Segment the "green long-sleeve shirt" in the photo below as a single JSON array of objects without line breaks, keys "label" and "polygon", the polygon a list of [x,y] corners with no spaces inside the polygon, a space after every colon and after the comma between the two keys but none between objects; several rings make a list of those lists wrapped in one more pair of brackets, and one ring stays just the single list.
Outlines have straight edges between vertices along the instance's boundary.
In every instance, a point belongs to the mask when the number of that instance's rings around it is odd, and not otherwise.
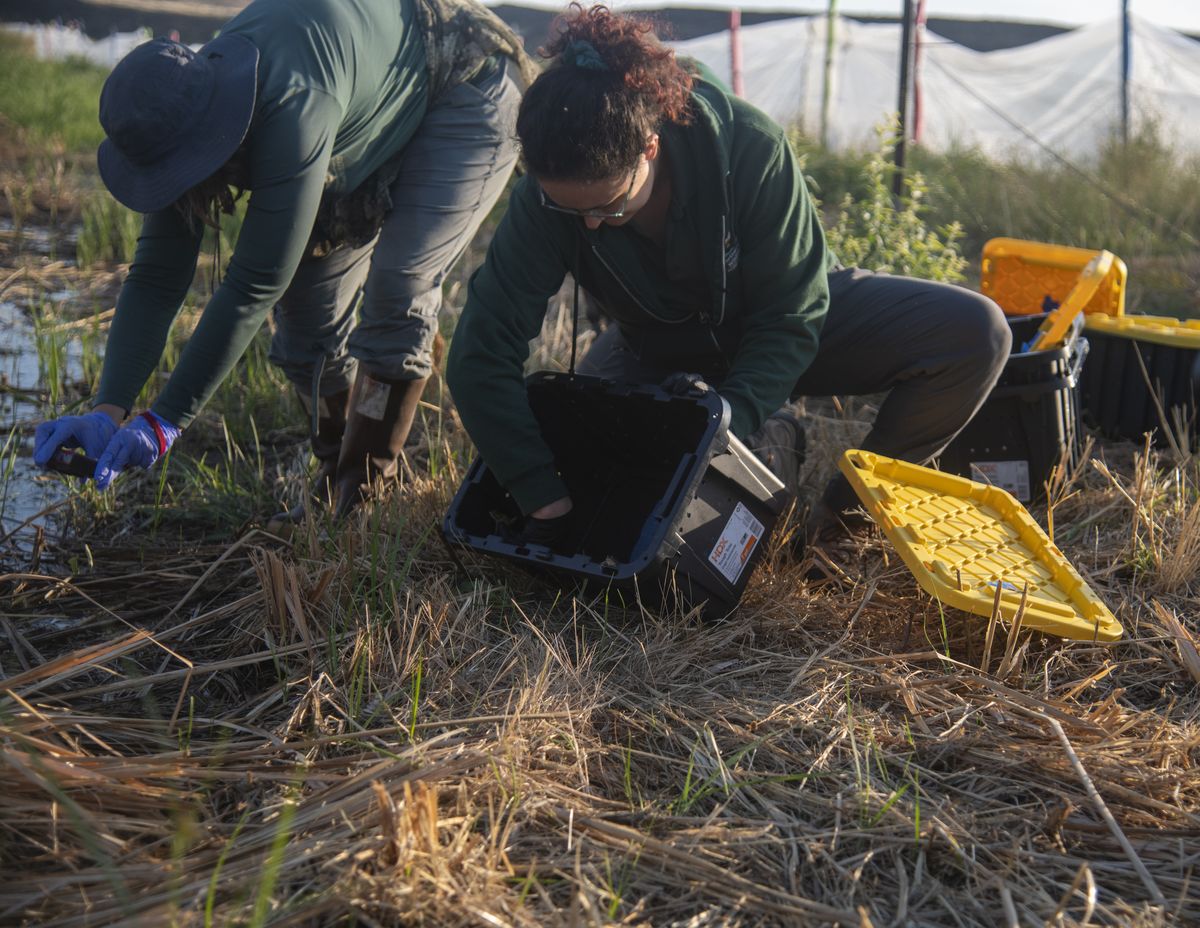
[{"label": "green long-sleeve shirt", "polygon": [[[254,0],[221,31],[245,36],[260,50],[257,98],[247,141],[250,195],[245,220],[224,278],[205,309],[166,386],[153,406],[154,412],[182,428],[190,422],[233,367],[292,278],[304,253],[324,190],[349,193],[411,139],[426,111],[428,78],[423,38],[412,0]],[[168,333],[194,276],[202,236],[172,206],[145,218],[134,261],[120,294],[109,338],[97,401],[129,408],[162,354]]]},{"label": "green long-sleeve shirt", "polygon": [[663,248],[656,247],[626,224],[588,230],[580,219],[541,207],[534,178],[526,176],[516,187],[483,266],[473,275],[448,360],[448,380],[464,425],[489,467],[526,513],[568,494],[526,399],[523,377],[530,341],[539,334],[548,303],[570,271],[601,303],[634,349],[663,368],[703,373],[732,407],[731,431],[743,438],[786,401],[795,382],[812,361],[828,303],[827,271],[834,264],[802,175],[782,129],[762,113],[710,83],[697,81],[693,94],[695,119],[688,126],[666,126],[660,134],[671,174],[672,192]]}]

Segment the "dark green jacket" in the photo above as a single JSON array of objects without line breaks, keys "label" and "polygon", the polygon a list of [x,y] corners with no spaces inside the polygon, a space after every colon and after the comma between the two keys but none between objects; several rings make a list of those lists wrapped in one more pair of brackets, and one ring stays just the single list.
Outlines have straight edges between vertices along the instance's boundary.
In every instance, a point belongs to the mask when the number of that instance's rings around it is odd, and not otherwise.
[{"label": "dark green jacket", "polygon": [[526,513],[567,494],[527,403],[522,377],[530,342],[540,332],[549,299],[559,290],[567,272],[575,272],[582,286],[597,297],[639,355],[666,369],[703,373],[732,407],[731,431],[743,438],[786,401],[794,384],[813,359],[828,303],[827,270],[834,264],[800,170],[783,130],[758,110],[709,83],[698,80],[693,95],[695,117],[689,126],[667,126],[661,134],[671,173],[672,195],[663,250],[626,226],[606,226],[589,232],[580,219],[541,207],[535,181],[527,176],[518,183],[482,266],[473,277],[450,352],[447,378],[462,420],[484,460]]},{"label": "dark green jacket", "polygon": [[[153,411],[176,425],[186,427],[235,364],[290,281],[306,249],[323,192],[350,192],[411,139],[426,111],[428,78],[424,41],[413,0],[255,0],[221,30],[249,38],[259,50],[258,96],[248,139],[251,193],[244,223],[226,275],[210,301]],[[167,335],[192,281],[201,242],[200,230],[190,227],[172,206],[145,218],[135,258],[117,302],[97,401],[129,408],[162,355]]]}]

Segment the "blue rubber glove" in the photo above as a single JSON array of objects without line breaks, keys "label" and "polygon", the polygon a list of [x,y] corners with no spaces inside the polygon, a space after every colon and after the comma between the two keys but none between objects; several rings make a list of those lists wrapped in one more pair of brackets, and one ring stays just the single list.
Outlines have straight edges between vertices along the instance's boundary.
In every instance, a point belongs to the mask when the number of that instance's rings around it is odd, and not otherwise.
[{"label": "blue rubber glove", "polygon": [[59,448],[81,448],[88,457],[95,459],[102,454],[119,428],[106,413],[95,411],[84,415],[65,416],[39,424],[36,428],[34,442],[34,463],[40,467],[46,467],[54,454]]},{"label": "blue rubber glove", "polygon": [[106,489],[117,475],[127,467],[149,468],[167,452],[180,433],[180,429],[148,410],[132,420],[116,432],[98,460],[95,473],[95,484],[100,489]]}]

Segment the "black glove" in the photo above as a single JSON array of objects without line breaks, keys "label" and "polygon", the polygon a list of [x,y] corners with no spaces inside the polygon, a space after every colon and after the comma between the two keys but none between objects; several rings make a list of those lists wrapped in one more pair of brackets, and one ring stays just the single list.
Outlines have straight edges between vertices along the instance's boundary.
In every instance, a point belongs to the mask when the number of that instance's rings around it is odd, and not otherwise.
[{"label": "black glove", "polygon": [[511,539],[514,544],[523,545],[539,545],[563,553],[572,553],[560,550],[574,523],[574,509],[563,515],[548,519],[536,518],[532,516],[527,517],[520,531]]},{"label": "black glove", "polygon": [[703,395],[710,389],[708,385],[700,374],[680,371],[671,374],[664,379],[660,385],[661,390],[675,396]]}]

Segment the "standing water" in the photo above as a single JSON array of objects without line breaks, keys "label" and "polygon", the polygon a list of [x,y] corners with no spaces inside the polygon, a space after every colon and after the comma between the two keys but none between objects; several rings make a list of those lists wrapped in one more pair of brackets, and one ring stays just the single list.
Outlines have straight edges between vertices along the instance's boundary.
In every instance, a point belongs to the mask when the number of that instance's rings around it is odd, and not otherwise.
[{"label": "standing water", "polygon": [[[0,537],[4,537],[28,520],[40,521],[38,514],[64,499],[69,491],[64,479],[37,468],[32,461],[33,426],[47,416],[45,366],[39,355],[37,333],[24,312],[14,303],[0,301],[0,415],[3,425],[0,432]],[[80,348],[77,341],[71,340],[62,350],[60,356],[64,369],[56,372],[60,382],[81,377]]]}]

